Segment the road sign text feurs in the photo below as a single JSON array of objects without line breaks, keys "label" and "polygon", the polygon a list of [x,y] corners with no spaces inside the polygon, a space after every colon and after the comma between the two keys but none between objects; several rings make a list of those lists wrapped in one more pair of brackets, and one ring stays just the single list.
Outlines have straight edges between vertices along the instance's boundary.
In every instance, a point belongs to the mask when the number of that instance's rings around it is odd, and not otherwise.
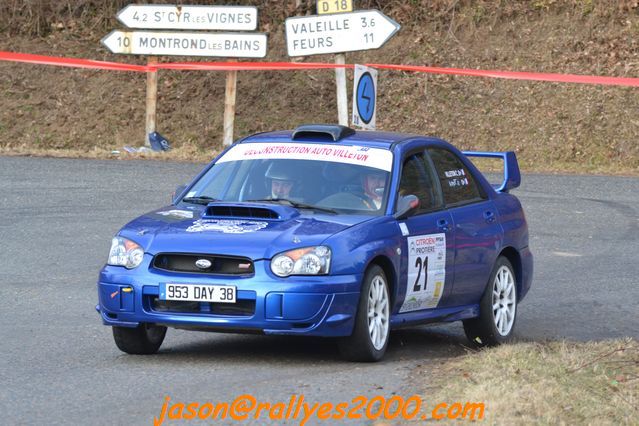
[{"label": "road sign text feurs", "polygon": [[288,56],[301,56],[330,53],[338,53],[352,51],[374,49],[381,47],[400,28],[398,24],[377,10],[369,10],[349,13],[315,16],[287,18],[286,23],[286,32]]}]

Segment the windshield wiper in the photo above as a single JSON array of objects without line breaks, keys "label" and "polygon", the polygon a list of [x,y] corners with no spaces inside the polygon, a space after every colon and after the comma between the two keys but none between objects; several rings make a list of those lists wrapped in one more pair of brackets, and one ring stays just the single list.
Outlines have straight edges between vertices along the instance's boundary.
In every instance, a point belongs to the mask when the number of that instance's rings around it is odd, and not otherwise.
[{"label": "windshield wiper", "polygon": [[189,203],[206,205],[214,201],[218,201],[220,200],[207,196],[200,196],[196,197],[186,197],[181,200],[181,201]]},{"label": "windshield wiper", "polygon": [[247,200],[250,202],[270,202],[282,204],[282,203],[286,203],[295,208],[302,209],[308,209],[320,211],[329,213],[334,214],[338,214],[338,212],[332,209],[299,202],[293,201],[289,199],[283,198],[265,198],[267,199]]}]

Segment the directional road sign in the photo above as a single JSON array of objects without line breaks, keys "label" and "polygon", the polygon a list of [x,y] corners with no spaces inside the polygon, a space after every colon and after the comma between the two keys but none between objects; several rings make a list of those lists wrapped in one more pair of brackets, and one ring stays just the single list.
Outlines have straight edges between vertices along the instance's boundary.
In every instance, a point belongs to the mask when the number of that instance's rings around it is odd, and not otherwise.
[{"label": "directional road sign", "polygon": [[102,39],[102,44],[114,53],[152,55],[202,56],[215,57],[241,57],[262,58],[266,56],[267,46],[267,35],[262,33],[222,33],[184,32],[124,31],[114,30]]},{"label": "directional road sign", "polygon": [[121,23],[130,28],[151,29],[205,30],[223,30],[227,31],[238,30],[255,30],[257,26],[257,8],[249,6],[189,6],[138,4],[130,4],[118,12],[117,18]]},{"label": "directional road sign", "polygon": [[349,13],[302,17],[294,17],[286,19],[286,28],[287,48],[289,56],[301,56],[373,49],[379,48],[400,29],[400,25],[377,10],[366,10]]},{"label": "directional road sign", "polygon": [[352,120],[353,124],[369,130],[375,130],[376,124],[376,103],[377,81],[377,70],[357,64],[355,65],[353,95],[353,109]]}]

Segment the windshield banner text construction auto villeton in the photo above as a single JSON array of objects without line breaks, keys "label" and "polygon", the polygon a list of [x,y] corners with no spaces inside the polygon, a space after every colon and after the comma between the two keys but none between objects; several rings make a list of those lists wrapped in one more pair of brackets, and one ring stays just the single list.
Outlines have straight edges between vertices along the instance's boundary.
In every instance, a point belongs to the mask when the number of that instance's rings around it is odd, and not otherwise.
[{"label": "windshield banner text construction auto villeton", "polygon": [[392,167],[392,153],[388,150],[361,146],[314,144],[288,143],[275,144],[253,143],[237,144],[221,157],[216,163],[254,159],[294,159],[305,160],[328,161],[372,167],[386,171],[390,171]]}]

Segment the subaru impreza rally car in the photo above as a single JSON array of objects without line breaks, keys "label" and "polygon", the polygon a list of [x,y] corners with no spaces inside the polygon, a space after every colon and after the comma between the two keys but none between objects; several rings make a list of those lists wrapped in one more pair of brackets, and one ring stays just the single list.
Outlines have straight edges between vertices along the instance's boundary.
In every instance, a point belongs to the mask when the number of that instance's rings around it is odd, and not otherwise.
[{"label": "subaru impreza rally car", "polygon": [[[467,337],[477,345],[497,345],[512,337],[518,305],[531,287],[533,265],[526,220],[519,200],[508,191],[520,185],[520,175],[515,153],[462,152],[441,139],[406,134],[360,131],[341,126],[307,124],[292,131],[262,133],[240,140],[220,154],[189,185],[178,188],[172,205],[149,212],[124,226],[113,239],[108,260],[99,275],[97,309],[105,325],[112,326],[115,343],[122,351],[133,354],[155,354],[163,342],[167,327],[207,331],[336,337],[341,354],[349,360],[378,361],[386,351],[391,329],[440,321],[462,321]],[[469,160],[470,156],[497,157],[504,161],[503,183],[492,186]]]}]

